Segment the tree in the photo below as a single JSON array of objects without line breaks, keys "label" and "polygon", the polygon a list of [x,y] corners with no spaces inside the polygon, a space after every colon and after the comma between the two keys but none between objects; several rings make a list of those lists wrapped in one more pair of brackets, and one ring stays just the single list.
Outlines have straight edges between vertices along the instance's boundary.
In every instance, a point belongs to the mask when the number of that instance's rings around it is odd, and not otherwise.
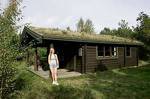
[{"label": "tree", "polygon": [[92,21],[89,19],[87,19],[84,26],[84,32],[92,34],[90,33],[94,33],[94,27]]},{"label": "tree", "polygon": [[119,27],[119,28],[124,29],[128,29],[129,27],[128,26],[128,22],[124,21],[126,20],[122,20],[118,23]]},{"label": "tree", "polygon": [[70,27],[69,26],[65,29],[68,31],[71,31]]},{"label": "tree", "polygon": [[81,17],[77,24],[77,31],[79,32],[83,32],[84,30],[84,21]]},{"label": "tree", "polygon": [[128,22],[124,21],[126,20],[121,20],[118,24],[119,26],[117,30],[116,35],[123,37],[129,38],[133,38],[133,36],[131,36],[135,33],[134,32],[128,25]]},{"label": "tree", "polygon": [[101,30],[100,34],[105,34],[112,35],[112,30],[109,28],[106,27],[102,30]]},{"label": "tree", "polygon": [[20,14],[20,10],[19,12],[18,7],[21,1],[19,0],[9,0],[8,6],[4,9],[4,11],[0,13],[0,46],[0,79],[0,98],[3,99],[8,99],[11,94],[14,90],[15,82],[14,78],[15,76],[16,70],[14,66],[15,62],[15,58],[18,53],[17,46],[18,48],[18,43],[19,39],[17,34],[16,33],[18,28],[16,24],[17,21],[19,17],[17,16]]},{"label": "tree", "polygon": [[116,29],[112,29],[112,30],[108,28],[105,28],[99,33],[104,34],[113,35],[122,37],[129,38],[133,39],[135,32],[128,26],[128,22],[124,21],[126,20],[122,20],[118,23],[119,27]]},{"label": "tree", "polygon": [[84,23],[84,21],[81,17],[77,24],[77,30],[78,32],[82,32],[89,33],[89,34],[94,33],[94,27],[92,21],[89,19],[87,19]]},{"label": "tree", "polygon": [[135,27],[136,35],[135,36],[137,40],[138,40],[144,43],[145,44],[144,47],[140,48],[143,50],[141,51],[140,52],[140,56],[144,59],[150,59],[150,16],[146,14],[143,12],[141,12],[137,18],[137,22],[138,22],[136,29]]},{"label": "tree", "polygon": [[136,26],[135,30],[138,34],[137,35],[137,39],[142,41],[143,42],[148,45],[150,45],[150,16],[146,14],[143,12],[141,12],[138,17],[137,20],[137,22],[140,24],[137,24],[137,28]]}]

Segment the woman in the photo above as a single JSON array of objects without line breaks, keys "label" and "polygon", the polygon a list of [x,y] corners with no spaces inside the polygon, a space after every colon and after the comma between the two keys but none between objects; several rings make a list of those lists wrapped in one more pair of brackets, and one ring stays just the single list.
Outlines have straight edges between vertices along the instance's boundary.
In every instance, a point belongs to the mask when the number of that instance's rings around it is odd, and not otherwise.
[{"label": "woman", "polygon": [[56,53],[55,55],[55,51],[54,48],[50,48],[50,52],[48,56],[48,61],[51,73],[53,83],[52,81],[52,84],[59,85],[57,81],[57,68],[59,68],[59,63],[58,58]]}]

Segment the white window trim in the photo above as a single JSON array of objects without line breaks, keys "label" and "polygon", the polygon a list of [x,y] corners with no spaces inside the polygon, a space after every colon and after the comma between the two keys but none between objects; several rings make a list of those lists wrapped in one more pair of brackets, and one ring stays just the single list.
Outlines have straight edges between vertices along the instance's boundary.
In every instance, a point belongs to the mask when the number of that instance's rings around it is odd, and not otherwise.
[{"label": "white window trim", "polygon": [[114,52],[116,52],[116,56],[113,56],[112,53],[112,47],[111,48],[111,57],[118,57],[118,47],[113,46],[115,47],[113,48],[116,48],[116,51],[113,51]]},{"label": "white window trim", "polygon": [[112,47],[110,46],[111,47],[110,50],[110,56],[105,56],[105,45],[104,48],[104,56],[98,56],[98,46],[96,46],[96,59],[99,59],[97,60],[102,59],[114,59],[118,58],[118,47],[115,47],[117,51],[116,52],[117,55],[116,56],[112,56],[112,52],[111,51]]}]

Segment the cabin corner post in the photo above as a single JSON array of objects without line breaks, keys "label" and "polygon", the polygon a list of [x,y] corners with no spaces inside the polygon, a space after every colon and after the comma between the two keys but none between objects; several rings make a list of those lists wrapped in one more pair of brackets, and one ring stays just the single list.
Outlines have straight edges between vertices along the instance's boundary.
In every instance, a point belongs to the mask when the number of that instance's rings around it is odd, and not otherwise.
[{"label": "cabin corner post", "polygon": [[82,62],[81,69],[81,73],[84,73],[83,69],[84,65],[84,46],[82,46]]},{"label": "cabin corner post", "polygon": [[87,44],[85,44],[83,45],[83,49],[82,62],[82,71],[80,72],[85,73],[86,73],[86,69],[87,63],[86,64],[87,60],[87,54],[86,56],[87,52]]},{"label": "cabin corner post", "polygon": [[37,47],[35,47],[35,59],[34,70],[37,71],[38,71],[38,58]]},{"label": "cabin corner post", "polygon": [[74,55],[73,60],[73,70],[76,71],[76,67],[77,63],[76,65],[77,60],[76,59],[76,55]]},{"label": "cabin corner post", "polygon": [[126,46],[122,47],[124,48],[124,68],[126,65]]}]

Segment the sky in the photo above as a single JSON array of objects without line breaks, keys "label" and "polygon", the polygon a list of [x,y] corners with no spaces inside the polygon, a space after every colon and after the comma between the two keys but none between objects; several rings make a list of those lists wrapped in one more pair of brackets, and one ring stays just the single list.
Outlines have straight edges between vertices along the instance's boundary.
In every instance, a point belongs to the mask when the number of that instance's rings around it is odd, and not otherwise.
[{"label": "sky", "polygon": [[[150,0],[23,0],[22,6],[26,6],[22,10],[23,19],[21,22],[21,24],[29,23],[33,26],[43,27],[58,28],[65,29],[69,26],[72,30],[76,30],[76,25],[78,21],[81,17],[85,20],[88,19],[92,20],[96,32],[100,32],[104,27],[108,27],[112,29],[117,28],[118,26],[118,22],[122,19],[126,20],[129,24],[129,26],[136,26],[137,23],[136,20],[137,17],[140,12],[144,11],[145,13],[150,15]],[[0,6],[5,6],[8,0],[0,0],[0,2],[2,2]]]}]

